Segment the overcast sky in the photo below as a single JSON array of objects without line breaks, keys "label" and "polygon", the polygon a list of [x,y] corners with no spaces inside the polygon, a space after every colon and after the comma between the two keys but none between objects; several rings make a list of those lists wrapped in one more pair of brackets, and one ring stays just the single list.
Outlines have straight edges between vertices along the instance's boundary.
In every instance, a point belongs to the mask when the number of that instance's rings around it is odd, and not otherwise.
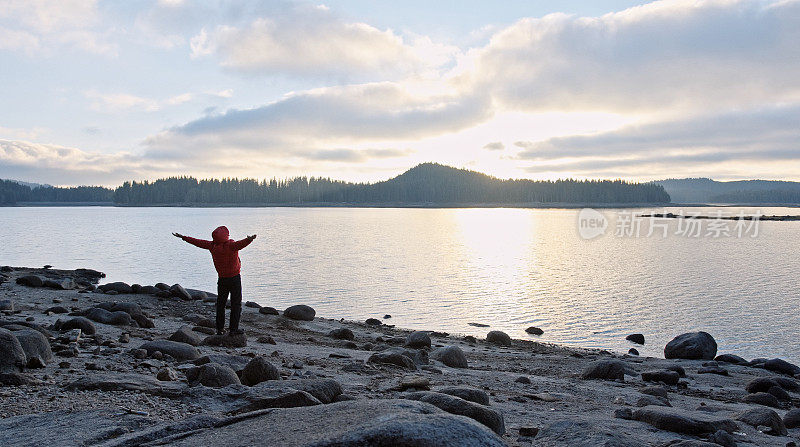
[{"label": "overcast sky", "polygon": [[153,179],[169,175],[275,177],[310,175],[362,181],[384,180],[426,160],[473,169],[502,177],[551,178],[621,178],[641,181],[667,177],[758,178],[800,180],[800,0],[667,0],[648,3],[622,0],[501,1],[344,0],[320,2],[268,1],[182,1],[0,0],[0,177],[62,185],[85,184],[117,185],[125,180]]}]

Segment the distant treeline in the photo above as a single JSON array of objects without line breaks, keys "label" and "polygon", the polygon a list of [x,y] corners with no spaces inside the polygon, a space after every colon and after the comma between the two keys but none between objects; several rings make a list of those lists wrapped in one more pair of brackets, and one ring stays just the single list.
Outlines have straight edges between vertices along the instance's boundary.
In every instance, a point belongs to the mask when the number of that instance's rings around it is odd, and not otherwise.
[{"label": "distant treeline", "polygon": [[719,203],[738,203],[745,204],[750,203],[795,204],[800,204],[800,190],[744,190],[721,194],[712,197],[712,202]]},{"label": "distant treeline", "polygon": [[277,203],[425,204],[476,204],[485,203],[498,204],[531,203],[669,203],[669,196],[660,185],[629,183],[622,181],[595,181],[561,180],[554,181],[502,180],[480,173],[426,162],[397,177],[377,183],[352,183],[314,177],[301,177],[285,180],[222,179],[199,180],[189,177],[176,177],[147,182],[126,182],[114,192],[114,201],[119,204],[134,205],[159,204],[254,204]]},{"label": "distant treeline", "polygon": [[41,186],[33,188],[13,181],[4,180],[0,180],[0,204],[15,204],[21,202],[52,202],[56,203],[73,202],[98,203],[104,202],[108,203],[113,201],[114,191],[108,188],[92,186],[64,187]]},{"label": "distant treeline", "polygon": [[12,204],[22,202],[113,202],[122,205],[243,204],[312,204],[316,203],[385,204],[504,204],[549,203],[666,203],[671,199],[662,186],[650,183],[630,183],[619,180],[588,181],[570,180],[544,181],[520,180],[502,180],[478,172],[454,168],[425,162],[394,178],[376,183],[352,183],[316,177],[298,177],[284,180],[224,179],[198,179],[190,177],[174,177],[153,181],[127,182],[113,190],[101,187],[76,187],[66,188],[43,186],[33,188],[11,181],[0,181],[0,204]]}]

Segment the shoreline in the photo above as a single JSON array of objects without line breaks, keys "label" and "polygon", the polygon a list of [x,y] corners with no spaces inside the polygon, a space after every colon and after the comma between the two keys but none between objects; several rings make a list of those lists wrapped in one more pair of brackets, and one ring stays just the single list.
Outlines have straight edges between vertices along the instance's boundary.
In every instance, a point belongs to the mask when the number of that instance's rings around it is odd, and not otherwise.
[{"label": "shoreline", "polygon": [[[83,439],[87,445],[134,445],[167,440],[176,433],[202,444],[205,435],[219,437],[232,445],[243,445],[220,427],[230,423],[244,430],[243,421],[278,417],[277,421],[305,420],[308,425],[297,430],[304,437],[291,446],[310,443],[318,437],[316,408],[335,419],[340,412],[361,416],[371,411],[391,418],[408,411],[437,411],[452,424],[463,424],[491,446],[495,436],[503,445],[595,445],[607,440],[612,445],[659,445],[676,440],[710,440],[717,430],[687,433],[681,428],[656,421],[670,410],[685,418],[716,417],[720,427],[735,427],[734,439],[777,447],[800,439],[800,429],[790,428],[785,436],[768,434],[738,419],[749,410],[775,411],[781,417],[800,403],[800,388],[787,391],[789,398],[774,409],[748,401],[747,384],[758,378],[792,378],[766,369],[761,365],[643,357],[523,340],[486,340],[428,331],[414,332],[381,324],[314,317],[309,321],[288,318],[283,312],[243,305],[242,326],[247,335],[246,346],[189,345],[203,360],[237,372],[254,359],[264,359],[275,368],[271,379],[251,387],[243,385],[215,386],[227,378],[219,371],[205,384],[192,383],[191,376],[204,368],[195,360],[179,359],[158,351],[141,351],[141,347],[183,334],[190,341],[207,340],[208,319],[213,318],[213,295],[189,290],[182,300],[180,291],[160,294],[130,293],[122,286],[114,286],[106,293],[92,291],[92,271],[4,268],[0,280],[0,302],[12,302],[0,317],[1,325],[15,333],[35,326],[50,334],[49,343],[56,355],[42,368],[25,368],[14,374],[27,384],[0,387],[4,408],[0,409],[0,430],[13,445],[27,445],[23,432],[31,442],[45,440],[50,426],[90,417],[97,427],[63,427],[62,439]],[[143,326],[116,312],[118,325],[92,321],[96,334],[82,334],[75,343],[60,339],[72,333],[53,327],[82,315],[102,320],[104,312],[88,310],[114,302],[140,309]],[[663,372],[680,366],[687,375],[669,385],[645,380],[644,372],[659,371],[672,383],[672,375]],[[471,388],[487,405],[440,396],[453,388]],[[451,346],[462,352],[467,368],[444,364],[440,349]],[[33,274],[52,281],[50,287],[67,286],[65,290],[16,284],[18,278]],[[451,416],[465,407],[473,417]],[[167,369],[175,380],[156,380]],[[333,387],[335,396],[328,396],[318,388]],[[363,423],[372,429],[381,428],[373,419]],[[597,371],[597,365],[610,365],[611,370]],[[218,425],[201,425],[209,417]],[[712,412],[697,411],[703,407],[715,408]],[[100,427],[107,437],[98,439]],[[662,398],[673,406],[664,408]]]}]

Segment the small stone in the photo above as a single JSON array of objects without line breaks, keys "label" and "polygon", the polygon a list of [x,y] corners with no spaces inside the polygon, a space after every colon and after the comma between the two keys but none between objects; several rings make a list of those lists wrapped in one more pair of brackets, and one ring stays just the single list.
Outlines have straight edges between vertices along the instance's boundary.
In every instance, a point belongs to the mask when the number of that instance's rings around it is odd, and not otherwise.
[{"label": "small stone", "polygon": [[447,366],[454,368],[468,368],[468,362],[462,350],[456,346],[445,346],[434,350],[430,355],[430,358],[441,362]]},{"label": "small stone", "polygon": [[393,317],[389,314],[385,314],[383,318],[385,319],[389,319]]},{"label": "small stone", "polygon": [[669,370],[654,370],[650,371],[646,371],[641,374],[643,380],[647,382],[662,382],[668,385],[675,385],[679,382],[680,377],[679,373]]},{"label": "small stone", "polygon": [[639,351],[634,348],[630,348],[628,352],[628,354],[636,356],[638,356],[640,355]]},{"label": "small stone", "polygon": [[144,349],[135,349],[133,352],[134,358],[139,359],[145,359],[147,356],[147,351]]},{"label": "small stone", "polygon": [[532,335],[541,335],[545,332],[542,329],[534,326],[532,326],[525,329],[525,332]]},{"label": "small stone", "polygon": [[777,398],[773,395],[769,393],[761,392],[749,394],[744,397],[742,401],[749,403],[753,403],[767,406],[775,408],[779,408],[779,403]]},{"label": "small stone", "polygon": [[644,345],[645,343],[645,338],[643,334],[637,333],[627,335],[625,339],[632,342],[640,345]]},{"label": "small stone", "polygon": [[725,376],[728,376],[729,374],[727,370],[717,366],[706,366],[698,369],[698,374],[713,374]]},{"label": "small stone", "polygon": [[174,381],[178,380],[177,372],[171,368],[166,367],[159,370],[156,376],[157,380],[162,381]]},{"label": "small stone", "polygon": [[431,348],[431,340],[427,332],[423,331],[415,331],[408,335],[405,341],[405,346],[416,349],[421,348]]},{"label": "small stone", "polygon": [[119,337],[119,342],[122,343],[129,343],[130,341],[130,334],[128,333],[121,333]]},{"label": "small stone", "polygon": [[521,427],[520,426],[519,431],[520,436],[529,437],[535,437],[539,432],[539,428],[533,427]]},{"label": "small stone", "polygon": [[784,416],[783,421],[786,428],[792,429],[800,427],[800,408],[795,408],[788,411]]},{"label": "small stone", "polygon": [[587,379],[619,380],[624,382],[624,375],[625,367],[624,363],[618,360],[598,360],[591,363],[585,367],[580,378]]},{"label": "small stone", "polygon": [[430,382],[428,378],[419,376],[409,376],[402,378],[397,388],[401,391],[404,391],[409,389],[424,390],[430,390]]},{"label": "small stone", "polygon": [[275,345],[277,344],[273,337],[271,336],[261,336],[256,339],[258,343]]},{"label": "small stone", "polygon": [[241,373],[241,381],[243,385],[253,386],[259,383],[269,380],[280,380],[281,376],[277,368],[263,357],[255,357],[244,368]]},{"label": "small stone", "polygon": [[71,363],[66,361],[61,361],[63,362],[59,362],[59,368],[63,369],[67,369],[71,367]]},{"label": "small stone", "polygon": [[784,436],[788,433],[783,421],[777,413],[769,408],[761,407],[754,407],[738,415],[736,419],[755,427],[763,426],[767,427],[766,433],[780,436]]},{"label": "small stone", "polygon": [[518,383],[527,384],[531,384],[531,380],[528,377],[524,376],[520,376],[515,379],[515,382]]},{"label": "small stone", "polygon": [[255,302],[251,301],[247,301],[244,305],[246,307],[258,309],[262,308],[261,307],[261,305]]},{"label": "small stone", "polygon": [[314,309],[309,306],[305,305],[293,305],[286,309],[283,314],[286,317],[294,320],[305,321],[313,321],[316,313]]},{"label": "small stone", "polygon": [[719,430],[709,436],[708,441],[720,445],[724,447],[736,447],[737,445],[735,438],[729,433],[723,430]]},{"label": "small stone", "polygon": [[495,330],[489,332],[486,337],[486,341],[491,344],[502,346],[511,346],[512,341],[509,335],[504,332]]},{"label": "small stone", "polygon": [[354,340],[355,337],[353,332],[347,328],[337,328],[330,331],[327,335],[331,338],[341,340]]},{"label": "small stone", "polygon": [[260,314],[269,315],[279,315],[279,314],[278,310],[272,307],[266,306],[264,306],[259,308],[259,312]]},{"label": "small stone", "polygon": [[381,321],[375,318],[368,318],[365,322],[366,325],[375,326],[379,326],[383,323]]},{"label": "small stone", "polygon": [[633,414],[632,409],[628,408],[618,408],[620,409],[615,409],[613,414],[615,418],[627,420],[632,420],[633,418]]}]

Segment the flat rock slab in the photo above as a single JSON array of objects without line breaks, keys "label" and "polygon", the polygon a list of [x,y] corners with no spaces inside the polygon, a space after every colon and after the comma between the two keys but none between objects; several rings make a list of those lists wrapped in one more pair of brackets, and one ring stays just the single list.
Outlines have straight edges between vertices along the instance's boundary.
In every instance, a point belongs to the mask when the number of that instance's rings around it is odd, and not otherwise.
[{"label": "flat rock slab", "polygon": [[66,390],[91,390],[114,391],[133,391],[162,396],[171,397],[178,397],[182,395],[187,388],[185,384],[174,382],[162,382],[153,377],[139,374],[121,374],[105,373],[101,375],[94,375],[80,378],[72,382],[66,386]]},{"label": "flat rock slab", "polygon": [[561,447],[565,446],[576,447],[638,447],[651,444],[642,439],[634,437],[629,434],[630,430],[619,429],[619,427],[610,427],[607,421],[596,425],[588,421],[580,420],[562,420],[554,423],[540,430],[535,439],[535,445],[542,447]]},{"label": "flat rock slab", "polygon": [[7,446],[26,447],[81,445],[94,445],[102,442],[113,436],[126,432],[144,429],[154,423],[151,418],[128,414],[115,416],[113,411],[105,410],[77,411],[60,410],[58,411],[16,416],[0,420],[0,432],[3,436],[2,444]]},{"label": "flat rock slab", "polygon": [[333,404],[299,408],[266,410],[243,415],[220,424],[214,429],[199,430],[184,436],[177,436],[171,439],[164,438],[160,442],[175,446],[223,445],[230,447],[261,445],[278,445],[286,447],[304,447],[389,445],[400,447],[421,446],[462,447],[501,447],[507,445],[486,427],[466,417],[448,414],[429,404],[405,400],[357,400]]},{"label": "flat rock slab", "polygon": [[683,434],[695,435],[711,433],[721,430],[732,432],[738,429],[736,422],[731,419],[711,413],[685,410],[661,406],[647,406],[633,411],[633,419],[639,421],[647,423],[657,428]]}]

